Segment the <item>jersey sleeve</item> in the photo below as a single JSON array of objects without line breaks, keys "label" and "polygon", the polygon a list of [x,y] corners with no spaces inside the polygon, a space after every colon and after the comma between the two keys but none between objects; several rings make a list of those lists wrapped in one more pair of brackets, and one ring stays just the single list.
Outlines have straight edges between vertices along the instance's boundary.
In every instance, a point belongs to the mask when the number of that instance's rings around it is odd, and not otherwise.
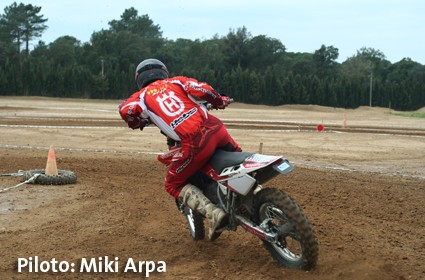
[{"label": "jersey sleeve", "polygon": [[208,102],[214,107],[222,105],[223,103],[221,96],[215,89],[208,84],[204,82],[200,82],[195,79],[181,76],[180,77],[176,77],[181,83],[185,91],[189,94],[202,99]]}]

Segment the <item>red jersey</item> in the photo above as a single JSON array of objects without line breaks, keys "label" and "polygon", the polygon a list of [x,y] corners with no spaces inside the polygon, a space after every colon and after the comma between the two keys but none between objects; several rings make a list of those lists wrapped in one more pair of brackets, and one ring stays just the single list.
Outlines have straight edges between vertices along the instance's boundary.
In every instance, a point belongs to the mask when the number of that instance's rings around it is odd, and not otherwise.
[{"label": "red jersey", "polygon": [[210,103],[214,106],[219,106],[223,104],[220,94],[213,89],[210,85],[198,81],[192,78],[180,76],[176,77],[160,80],[150,84],[133,95],[128,99],[124,103],[121,110],[129,106],[139,105],[142,110],[141,117],[148,118],[162,131],[168,136],[173,139],[179,141],[193,135],[204,121],[208,118],[208,113],[205,106],[196,102],[196,98],[202,99]]}]

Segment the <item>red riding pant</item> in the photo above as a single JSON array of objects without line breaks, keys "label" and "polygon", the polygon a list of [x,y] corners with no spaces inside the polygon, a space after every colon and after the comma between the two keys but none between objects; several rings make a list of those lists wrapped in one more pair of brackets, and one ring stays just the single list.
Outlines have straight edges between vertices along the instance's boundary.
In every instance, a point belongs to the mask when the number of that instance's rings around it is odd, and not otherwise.
[{"label": "red riding pant", "polygon": [[176,198],[178,198],[180,191],[186,184],[188,178],[205,165],[213,154],[217,148],[223,147],[231,145],[235,151],[241,151],[240,147],[229,134],[221,121],[217,118],[209,114],[209,118],[199,127],[197,132],[189,138],[181,140],[181,149],[173,155],[171,162],[168,166],[167,173],[165,180],[165,185],[166,191]]}]

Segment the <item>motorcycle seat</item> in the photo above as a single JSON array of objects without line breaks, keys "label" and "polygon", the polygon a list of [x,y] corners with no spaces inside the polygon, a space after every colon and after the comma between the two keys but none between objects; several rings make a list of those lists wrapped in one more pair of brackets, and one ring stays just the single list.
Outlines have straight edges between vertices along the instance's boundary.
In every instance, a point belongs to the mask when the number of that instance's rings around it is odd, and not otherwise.
[{"label": "motorcycle seat", "polygon": [[245,152],[231,152],[225,151],[221,149],[217,149],[209,161],[209,163],[211,166],[218,174],[222,172],[224,168],[243,163],[247,157],[248,157],[254,154],[253,153]]}]

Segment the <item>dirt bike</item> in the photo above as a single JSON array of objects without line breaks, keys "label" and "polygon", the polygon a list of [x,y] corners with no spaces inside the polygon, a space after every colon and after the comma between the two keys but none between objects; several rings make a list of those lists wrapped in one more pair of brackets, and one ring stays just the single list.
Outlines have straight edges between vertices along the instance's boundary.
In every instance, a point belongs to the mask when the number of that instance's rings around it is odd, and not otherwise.
[{"label": "dirt bike", "polygon": [[[273,156],[244,152],[228,152],[218,148],[206,166],[191,177],[189,182],[199,187],[210,200],[229,214],[229,222],[224,230],[235,231],[239,225],[250,233],[262,240],[265,247],[279,264],[287,267],[308,270],[313,269],[316,265],[318,254],[318,245],[314,230],[298,205],[291,197],[284,192],[276,188],[263,188],[261,184],[265,183],[278,175],[285,175],[292,171],[293,167],[288,160],[280,156]],[[178,208],[187,218],[190,234],[194,240],[203,240],[205,235],[204,217],[176,200]]]},{"label": "dirt bike", "polygon": [[[299,206],[291,197],[281,190],[276,188],[265,188],[261,185],[278,175],[285,175],[292,171],[293,167],[288,160],[280,156],[274,156],[245,152],[232,152],[219,149],[214,153],[209,162],[190,178],[189,182],[197,186],[214,203],[228,214],[230,220],[224,230],[235,231],[239,225],[248,232],[261,239],[265,247],[271,255],[279,264],[287,267],[308,270],[312,269],[316,266],[318,255],[318,245],[315,233]],[[205,228],[204,221],[205,217],[176,200],[177,207],[181,213],[185,215],[191,236],[194,240],[202,240],[205,236]],[[169,146],[179,144],[178,142],[173,144],[167,143]]]}]

